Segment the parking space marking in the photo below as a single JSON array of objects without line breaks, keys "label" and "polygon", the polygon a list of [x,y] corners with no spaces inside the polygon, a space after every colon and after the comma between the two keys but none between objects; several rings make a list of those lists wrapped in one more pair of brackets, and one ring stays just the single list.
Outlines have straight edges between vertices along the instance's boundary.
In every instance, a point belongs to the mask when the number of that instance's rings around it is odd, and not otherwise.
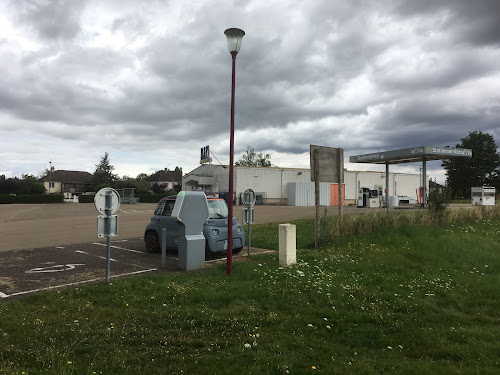
[{"label": "parking space marking", "polygon": [[[105,278],[97,278],[71,283],[64,284],[42,288],[19,292],[13,293],[9,295],[0,292],[0,297],[5,298],[33,293],[43,291],[73,286],[99,281],[105,280]],[[157,268],[153,268],[151,269],[147,269],[118,275],[110,276],[110,278],[116,278],[134,275],[137,274],[156,271],[159,269]]]},{"label": "parking space marking", "polygon": [[[109,247],[121,250],[123,250],[136,253],[142,254],[145,252],[129,249],[120,247],[112,245]],[[107,244],[99,243],[92,243],[95,245],[103,246],[107,246]]]},{"label": "parking space marking", "polygon": [[[92,256],[102,259],[106,260],[107,258],[103,256],[94,255],[90,253],[83,251],[79,250],[75,250],[76,253],[78,253]],[[116,262],[120,262],[119,261],[112,258],[110,258],[110,261]]]}]

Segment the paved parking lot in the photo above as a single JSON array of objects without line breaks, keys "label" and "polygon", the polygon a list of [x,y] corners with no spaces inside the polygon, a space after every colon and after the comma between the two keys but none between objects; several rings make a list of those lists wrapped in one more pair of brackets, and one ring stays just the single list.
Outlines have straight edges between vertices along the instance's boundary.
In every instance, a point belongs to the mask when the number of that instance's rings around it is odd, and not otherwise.
[{"label": "paved parking lot", "polygon": [[[0,298],[5,299],[45,290],[61,288],[105,280],[106,266],[106,238],[97,239],[97,212],[93,204],[68,204],[28,204],[0,205],[0,239]],[[156,204],[138,204],[134,205],[122,205],[117,213],[119,217],[119,236],[112,237],[110,279],[143,273],[158,272],[172,272],[177,270],[177,253],[167,252],[166,270],[161,270],[161,254],[151,254],[146,252],[143,239],[144,229],[151,217]],[[281,207],[263,207],[256,207],[256,222],[291,220],[307,217],[314,214],[313,208]],[[224,262],[226,254],[222,253],[211,256],[206,263]],[[242,207],[235,207],[235,214],[241,219]],[[235,260],[246,255],[246,247],[242,253],[234,256]],[[263,250],[252,249],[252,253]]]},{"label": "paved parking lot", "polygon": [[[40,291],[61,288],[104,280],[106,269],[106,239],[97,239],[97,212],[93,204],[67,204],[0,205],[0,298],[5,299]],[[172,272],[177,270],[177,254],[168,252],[166,270],[161,269],[161,254],[151,254],[146,252],[143,239],[144,229],[151,217],[156,204],[137,204],[135,205],[122,205],[117,213],[119,217],[119,235],[112,238],[110,279],[148,272]],[[269,206],[255,206],[255,223],[276,222],[286,223],[292,220],[315,217],[315,207]],[[225,252],[207,259],[208,264],[225,261]],[[354,207],[344,207],[345,214],[368,212],[368,209],[358,209]],[[235,206],[235,214],[241,222],[243,206]],[[328,216],[338,215],[338,207],[328,207]],[[246,248],[233,258],[246,257]],[[261,252],[266,250],[252,249],[252,253]],[[322,217],[326,208],[321,207]]]},{"label": "paved parking lot", "polygon": [[[106,265],[106,254],[107,248],[106,241],[101,240],[96,242],[70,245],[9,251],[2,253],[0,260],[0,297],[4,299],[52,289],[60,289],[87,283],[105,281]],[[144,250],[143,237],[129,240],[111,240],[110,279],[145,273],[158,272],[172,272],[177,271],[177,252],[167,252],[166,267],[162,270],[161,253],[149,253]],[[207,265],[218,262],[225,262],[225,253],[211,255],[207,260]],[[247,256],[246,249],[239,254],[234,255],[234,260]],[[264,251],[257,249],[252,249],[253,253]]]}]

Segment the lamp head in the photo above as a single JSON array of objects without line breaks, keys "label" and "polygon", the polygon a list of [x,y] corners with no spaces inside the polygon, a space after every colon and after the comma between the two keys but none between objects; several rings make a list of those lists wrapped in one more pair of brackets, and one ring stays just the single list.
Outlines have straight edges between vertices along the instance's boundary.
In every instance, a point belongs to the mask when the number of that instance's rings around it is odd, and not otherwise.
[{"label": "lamp head", "polygon": [[238,53],[240,49],[243,36],[246,34],[243,30],[236,28],[230,28],[226,30],[225,30],[224,34],[226,35],[228,44],[229,52],[234,53],[232,52]]}]

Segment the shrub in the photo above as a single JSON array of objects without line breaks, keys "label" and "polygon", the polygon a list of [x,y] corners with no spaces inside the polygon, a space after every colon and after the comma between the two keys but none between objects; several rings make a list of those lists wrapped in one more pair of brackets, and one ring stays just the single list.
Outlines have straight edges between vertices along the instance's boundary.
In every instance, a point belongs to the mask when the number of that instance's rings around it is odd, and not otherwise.
[{"label": "shrub", "polygon": [[64,203],[63,196],[58,194],[56,195],[40,195],[0,195],[0,204],[12,204],[16,203],[33,204],[58,203]]},{"label": "shrub", "polygon": [[94,199],[95,195],[80,195],[79,198],[79,203],[94,203]]}]

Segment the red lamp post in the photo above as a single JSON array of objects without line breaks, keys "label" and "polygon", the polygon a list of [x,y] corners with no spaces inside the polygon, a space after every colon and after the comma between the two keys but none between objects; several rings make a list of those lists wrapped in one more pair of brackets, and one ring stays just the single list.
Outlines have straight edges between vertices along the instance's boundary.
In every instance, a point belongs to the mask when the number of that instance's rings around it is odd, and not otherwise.
[{"label": "red lamp post", "polygon": [[233,181],[234,159],[234,107],[235,85],[235,68],[236,56],[240,49],[241,45],[242,39],[245,34],[243,30],[235,28],[229,28],[223,33],[226,35],[228,44],[229,51],[232,57],[232,78],[231,101],[231,117],[230,140],[230,158],[229,181],[228,229],[227,246],[227,261],[226,272],[228,276],[232,276],[232,243],[233,238],[232,234],[233,220]]}]

